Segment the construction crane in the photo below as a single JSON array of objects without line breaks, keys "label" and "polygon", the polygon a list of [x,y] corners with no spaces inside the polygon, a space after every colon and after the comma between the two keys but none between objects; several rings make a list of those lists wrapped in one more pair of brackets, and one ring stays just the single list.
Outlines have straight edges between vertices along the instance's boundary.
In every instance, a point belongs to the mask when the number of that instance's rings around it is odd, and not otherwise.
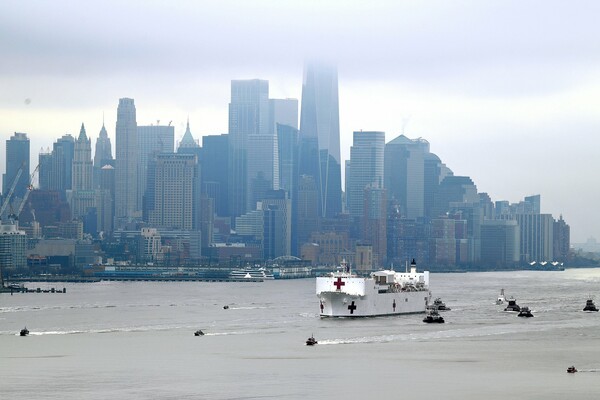
[{"label": "construction crane", "polygon": [[23,165],[21,165],[21,166],[17,172],[17,173],[10,189],[8,193],[6,198],[5,198],[1,208],[0,209],[0,217],[3,215],[7,207],[14,192],[16,186],[19,180],[19,179],[23,172]]},{"label": "construction crane", "polygon": [[28,199],[30,193],[33,189],[33,185],[34,177],[39,168],[39,164],[38,164],[30,175],[26,191],[19,207],[16,212],[13,216],[13,220],[18,221],[20,215]]}]

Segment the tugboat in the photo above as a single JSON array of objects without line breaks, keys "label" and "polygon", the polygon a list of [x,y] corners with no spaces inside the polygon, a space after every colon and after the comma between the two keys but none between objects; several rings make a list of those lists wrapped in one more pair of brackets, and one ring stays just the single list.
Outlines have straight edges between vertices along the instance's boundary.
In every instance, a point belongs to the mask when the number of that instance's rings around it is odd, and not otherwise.
[{"label": "tugboat", "polygon": [[29,335],[29,331],[25,326],[24,328],[20,330],[20,336],[27,336]]},{"label": "tugboat", "polygon": [[508,304],[504,311],[519,312],[520,310],[520,306],[518,305],[517,304],[515,299],[511,297],[512,298],[508,299]]},{"label": "tugboat", "polygon": [[583,310],[583,311],[592,312],[597,312],[599,311],[597,307],[595,305],[592,298],[591,298],[586,301],[586,304]]},{"label": "tugboat", "polygon": [[433,305],[438,311],[448,311],[452,309],[448,307],[447,307],[443,301],[439,297],[434,300]]},{"label": "tugboat", "polygon": [[529,307],[525,306],[523,307],[522,307],[518,315],[520,317],[534,317],[534,316],[530,310]]},{"label": "tugboat", "polygon": [[425,318],[423,320],[424,323],[443,323],[445,322],[442,316],[439,314],[437,309],[433,307],[427,309],[427,314]]},{"label": "tugboat", "polygon": [[504,293],[504,289],[501,289],[500,294],[496,301],[496,305],[501,305],[505,303],[506,301],[505,295]]},{"label": "tugboat", "polygon": [[573,366],[571,366],[567,368],[567,373],[573,373],[577,372],[577,369]]},{"label": "tugboat", "polygon": [[306,345],[308,346],[312,346],[317,344],[318,343],[316,339],[315,340],[314,335],[311,335],[306,341]]},{"label": "tugboat", "polygon": [[203,336],[204,334],[204,332],[203,331],[199,329],[200,330],[195,331],[194,334],[196,336]]}]

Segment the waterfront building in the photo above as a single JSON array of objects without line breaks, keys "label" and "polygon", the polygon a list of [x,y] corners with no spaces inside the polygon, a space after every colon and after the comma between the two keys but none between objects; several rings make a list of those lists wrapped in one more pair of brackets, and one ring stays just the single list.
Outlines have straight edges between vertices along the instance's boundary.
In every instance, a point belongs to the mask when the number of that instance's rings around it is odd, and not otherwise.
[{"label": "waterfront building", "polygon": [[413,258],[417,260],[417,263],[427,265],[429,264],[429,245],[431,224],[425,218],[413,219],[409,219],[403,218],[399,210],[399,206],[392,205],[388,215],[387,230],[387,250],[388,264],[394,265],[401,269],[410,263]]},{"label": "waterfront building", "polygon": [[151,262],[155,262],[162,258],[160,255],[162,248],[161,236],[156,228],[145,227],[141,229],[141,233],[139,237],[138,252],[138,260],[144,263]]},{"label": "waterfront building", "polygon": [[430,262],[435,265],[439,265],[452,266],[456,264],[456,256],[457,250],[455,232],[455,220],[444,217],[445,218],[438,218],[431,221],[430,257]]},{"label": "waterfront building", "polygon": [[312,250],[316,250],[315,262],[323,265],[338,266],[342,261],[342,254],[350,248],[347,232],[336,232],[330,231],[328,232],[313,232],[309,243],[305,243],[306,249],[303,245],[302,259],[309,255],[312,257]]},{"label": "waterfront building", "polygon": [[267,135],[269,131],[268,119],[269,115],[268,88],[268,81],[256,79],[252,80],[232,80],[231,85],[231,100],[229,106],[229,133],[228,148],[229,176],[228,183],[229,211],[232,217],[240,216],[246,212],[249,198],[247,193],[248,185],[248,137],[254,135]]},{"label": "waterfront building", "polygon": [[26,253],[27,245],[27,237],[25,231],[19,230],[15,224],[0,224],[0,263],[1,269],[0,273],[7,273],[10,269],[14,274],[15,270],[23,270],[27,265]]},{"label": "waterfront building", "polygon": [[514,218],[518,222],[520,230],[520,243],[521,261],[526,262],[533,262],[531,261],[541,262],[545,261],[549,262],[554,261],[553,246],[554,242],[553,237],[554,220],[551,214],[517,214]]},{"label": "waterfront building", "polygon": [[303,81],[301,107],[299,173],[303,175],[312,176],[317,186],[319,206],[319,217],[332,217],[342,212],[341,168],[340,147],[339,112],[337,71],[335,67],[315,64],[306,64]]},{"label": "waterfront building", "polygon": [[138,172],[139,164],[138,155],[136,109],[133,99],[125,98],[120,98],[117,112],[115,158],[115,218],[117,223],[117,227],[121,228],[128,222],[140,216],[140,207],[138,207]]},{"label": "waterfront building", "polygon": [[14,182],[19,170],[22,169],[22,172],[15,186],[13,194],[13,198],[18,198],[22,199],[28,189],[30,173],[30,143],[29,139],[25,133],[16,132],[6,142],[5,173],[3,174],[2,187],[2,192],[3,196],[7,196]]},{"label": "waterfront building", "polygon": [[567,260],[569,256],[570,250],[570,227],[564,220],[562,215],[560,215],[559,220],[553,222],[553,254],[555,260],[563,262]]},{"label": "waterfront building", "polygon": [[484,267],[495,267],[510,266],[519,262],[520,248],[519,226],[516,220],[485,220],[481,226],[481,262]]}]

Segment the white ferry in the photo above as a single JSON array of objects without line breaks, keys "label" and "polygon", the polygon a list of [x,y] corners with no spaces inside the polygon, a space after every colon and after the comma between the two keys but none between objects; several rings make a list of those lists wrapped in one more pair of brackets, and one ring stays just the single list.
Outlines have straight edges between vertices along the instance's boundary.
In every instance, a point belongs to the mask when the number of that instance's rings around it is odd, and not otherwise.
[{"label": "white ferry", "polygon": [[352,273],[344,262],[339,270],[324,277],[318,277],[316,281],[316,293],[320,301],[320,317],[359,317],[424,313],[431,301],[431,294],[429,290],[429,271],[418,273],[414,259],[410,266],[410,270],[403,273],[390,270],[385,270],[374,272],[368,277],[360,277]]},{"label": "white ferry", "polygon": [[258,266],[253,267],[247,267],[244,269],[238,270],[234,270],[230,272],[229,277],[231,279],[255,279],[270,280],[274,279],[274,275],[266,270],[266,268]]}]

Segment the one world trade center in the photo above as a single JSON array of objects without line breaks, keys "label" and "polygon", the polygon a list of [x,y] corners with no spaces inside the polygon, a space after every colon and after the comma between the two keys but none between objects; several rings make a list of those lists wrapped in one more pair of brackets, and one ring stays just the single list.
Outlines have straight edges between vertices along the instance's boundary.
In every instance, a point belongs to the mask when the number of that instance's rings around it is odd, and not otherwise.
[{"label": "one world trade center", "polygon": [[338,91],[337,72],[335,67],[319,64],[309,63],[305,67],[302,91],[300,131],[300,150],[299,171],[300,175],[308,175],[313,177],[317,185],[320,216],[330,218],[342,212],[341,177],[340,142]]}]

